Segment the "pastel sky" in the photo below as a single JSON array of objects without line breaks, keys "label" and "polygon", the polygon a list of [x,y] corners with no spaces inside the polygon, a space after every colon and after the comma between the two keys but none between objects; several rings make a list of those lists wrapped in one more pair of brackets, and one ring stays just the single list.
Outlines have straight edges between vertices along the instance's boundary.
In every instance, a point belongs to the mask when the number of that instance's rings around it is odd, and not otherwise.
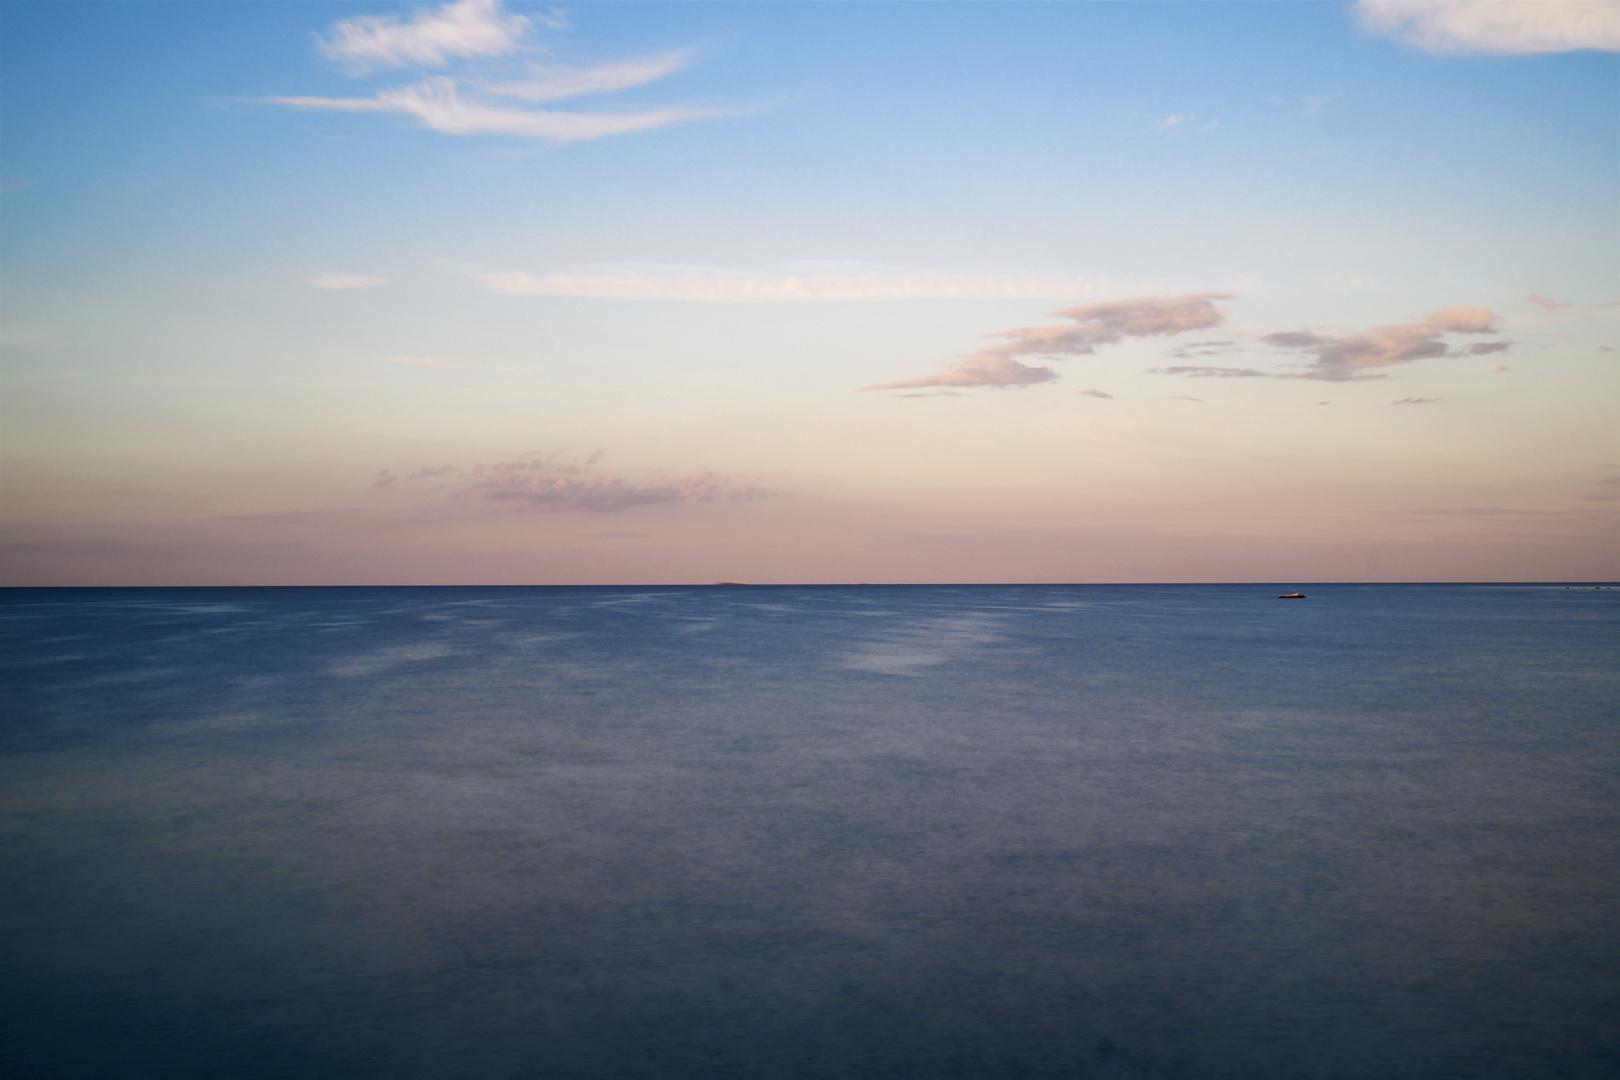
[{"label": "pastel sky", "polygon": [[1482,580],[1616,580],[1620,565],[1620,5],[1611,2],[530,4],[461,0],[445,5],[254,3],[0,3],[0,585],[204,584]]}]

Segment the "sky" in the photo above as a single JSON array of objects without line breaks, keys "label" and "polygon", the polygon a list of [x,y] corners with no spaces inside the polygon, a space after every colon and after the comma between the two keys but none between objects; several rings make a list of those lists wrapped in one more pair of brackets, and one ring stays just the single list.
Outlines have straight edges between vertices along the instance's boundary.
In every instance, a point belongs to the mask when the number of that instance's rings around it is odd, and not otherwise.
[{"label": "sky", "polygon": [[1620,4],[1553,2],[522,4],[6,2],[0,12],[0,585],[203,585],[1616,580],[1620,566]]}]

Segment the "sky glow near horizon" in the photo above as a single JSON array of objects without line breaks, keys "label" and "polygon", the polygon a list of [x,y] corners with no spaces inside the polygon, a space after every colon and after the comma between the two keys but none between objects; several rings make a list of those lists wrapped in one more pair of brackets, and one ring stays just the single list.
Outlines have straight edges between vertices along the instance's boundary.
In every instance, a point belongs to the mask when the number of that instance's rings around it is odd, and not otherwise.
[{"label": "sky glow near horizon", "polygon": [[465,0],[450,4],[0,4],[0,584],[316,584],[1030,581],[1616,580],[1620,568],[1620,4],[1558,2],[547,6]]}]

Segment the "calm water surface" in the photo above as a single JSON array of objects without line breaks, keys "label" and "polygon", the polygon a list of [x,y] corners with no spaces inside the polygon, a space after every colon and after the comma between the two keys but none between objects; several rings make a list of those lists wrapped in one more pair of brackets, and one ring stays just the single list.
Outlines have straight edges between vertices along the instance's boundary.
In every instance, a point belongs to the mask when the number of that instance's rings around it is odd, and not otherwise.
[{"label": "calm water surface", "polygon": [[119,590],[12,590],[0,602],[0,1073],[42,1077],[573,1078],[1614,1078],[1620,1064],[1620,591],[1526,586],[1317,586],[1292,603],[1256,586]]}]

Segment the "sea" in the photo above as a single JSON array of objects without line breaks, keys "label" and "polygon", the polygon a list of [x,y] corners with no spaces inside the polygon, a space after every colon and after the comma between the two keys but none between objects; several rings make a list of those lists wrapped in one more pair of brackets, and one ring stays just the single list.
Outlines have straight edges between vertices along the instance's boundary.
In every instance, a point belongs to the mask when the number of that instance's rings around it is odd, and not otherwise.
[{"label": "sea", "polygon": [[0,591],[0,1075],[33,1078],[411,1078],[649,1080],[880,1078],[1496,1079],[1620,1077],[1620,589],[1587,585],[1303,585],[1235,585],[122,589]]}]

